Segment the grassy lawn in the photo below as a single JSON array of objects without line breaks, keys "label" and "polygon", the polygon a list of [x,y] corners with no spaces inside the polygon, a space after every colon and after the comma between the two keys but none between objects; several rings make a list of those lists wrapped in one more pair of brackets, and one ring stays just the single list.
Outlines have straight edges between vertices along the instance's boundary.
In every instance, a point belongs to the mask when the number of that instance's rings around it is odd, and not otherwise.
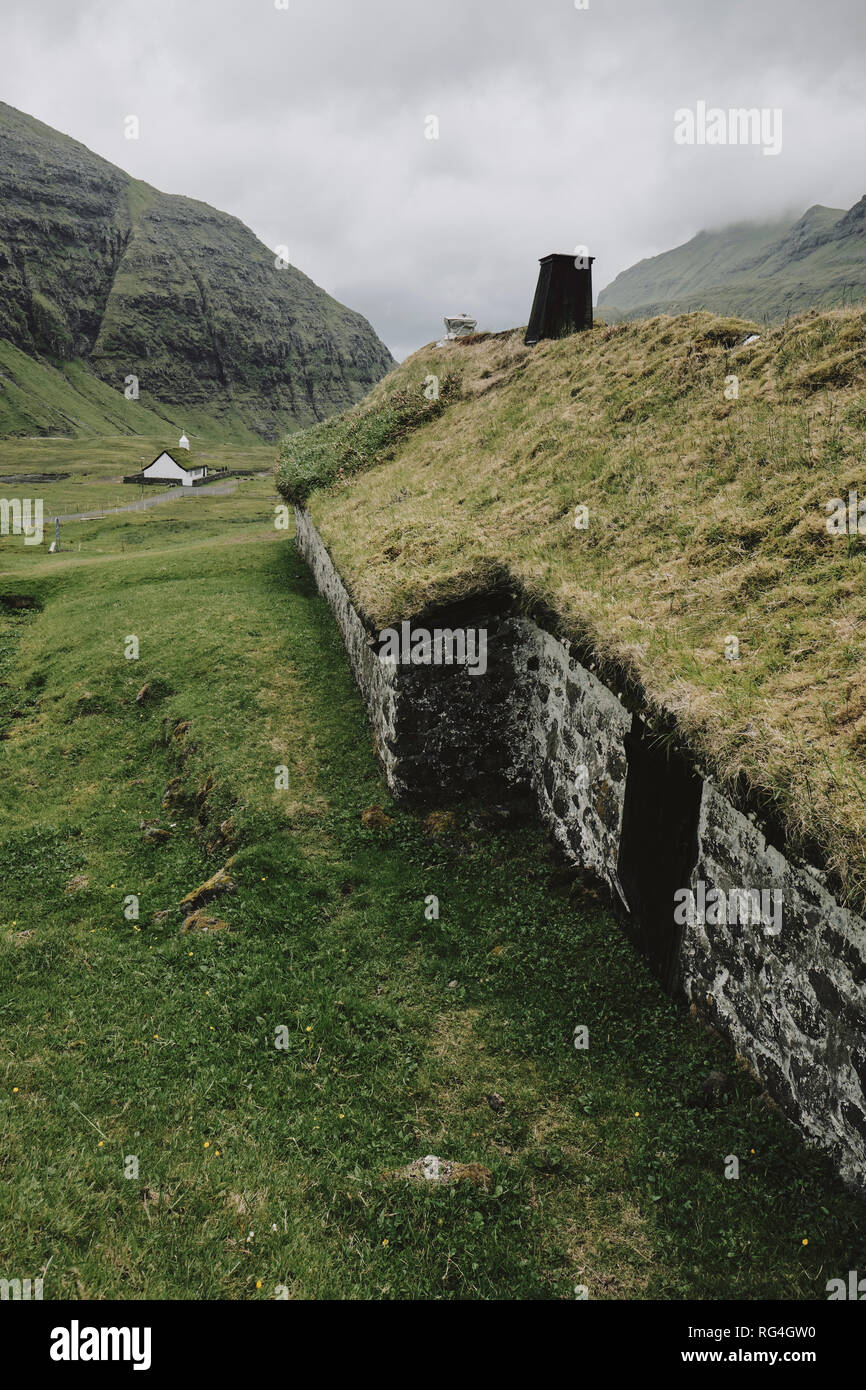
[{"label": "grassy lawn", "polygon": [[[168,489],[157,485],[144,487],[123,483],[123,475],[132,475],[154,460],[164,448],[175,453],[181,462],[203,464],[213,471],[223,468],[258,469],[271,472],[275,448],[267,445],[220,445],[197,439],[189,453],[176,449],[176,436],[164,434],[150,437],[126,436],[79,439],[0,439],[0,497],[42,500],[47,546],[53,538],[52,517],[126,505]],[[4,544],[9,551],[10,542],[0,538],[0,568]],[[10,545],[13,552],[20,546],[20,540]],[[33,476],[33,482],[18,481]],[[82,536],[76,531],[76,543]]]},{"label": "grassy lawn", "polygon": [[[533,824],[501,830],[469,805],[432,821],[389,805],[336,627],[285,533],[275,531],[269,485],[254,482],[233,496],[67,528],[71,550],[50,559],[8,538],[0,551],[0,595],[31,595],[41,608],[0,607],[0,784],[3,864],[0,931],[0,1277],[45,1277],[45,1298],[452,1298],[573,1298],[578,1284],[593,1298],[826,1298],[825,1283],[866,1261],[863,1204],[842,1192],[823,1160],[801,1147],[724,1045],[663,996],[582,878],[562,865]],[[224,927],[183,933],[179,900],[232,859],[236,888],[205,907]],[[484,1166],[489,1180],[424,1186],[387,1174],[426,1154]],[[695,1102],[711,1067],[732,1077],[728,1103],[708,1110]],[[369,828],[361,813],[378,802],[390,823]],[[740,1157],[740,1179],[724,1179],[729,1154]],[[589,1050],[572,1045],[577,1025],[589,1027]],[[439,898],[439,920],[424,916],[428,895]],[[123,655],[130,635],[139,638],[139,660]],[[139,898],[138,921],[124,915],[129,895]]]}]

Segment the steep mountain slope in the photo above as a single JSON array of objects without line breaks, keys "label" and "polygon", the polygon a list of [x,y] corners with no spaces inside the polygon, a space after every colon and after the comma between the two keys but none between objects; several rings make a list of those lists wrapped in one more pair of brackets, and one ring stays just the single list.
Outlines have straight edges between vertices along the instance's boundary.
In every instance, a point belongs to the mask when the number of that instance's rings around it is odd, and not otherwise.
[{"label": "steep mountain slope", "polygon": [[[5,339],[0,339],[0,438],[27,436],[64,436],[141,434],[161,437],[169,423],[173,429],[187,428],[195,434],[214,433],[214,419],[206,410],[197,415],[188,410],[173,409],[152,401],[148,408],[143,399],[129,400],[119,391],[96,376],[83,359],[74,358],[54,366],[46,359],[29,356]],[[238,422],[231,422],[231,442],[261,440]]]},{"label": "steep mountain slope", "polygon": [[783,221],[765,224],[737,224],[715,232],[703,231],[681,247],[644,260],[617,276],[598,296],[600,314],[609,321],[706,309],[722,314],[735,314],[768,323],[805,309],[833,307],[866,298],[866,196],[848,211],[815,205],[795,222]]},{"label": "steep mountain slope", "polygon": [[[274,255],[239,220],[192,199],[160,193],[40,122],[0,102],[0,337],[22,352],[57,368],[72,361],[82,362],[123,400],[125,378],[138,377],[141,405],[171,420],[191,420],[224,433],[276,438],[284,430],[315,422],[361,398],[395,363],[364,317],[339,304],[294,267],[277,268]],[[12,411],[0,375],[0,427],[40,433],[40,400],[34,395],[29,412],[20,390]],[[71,433],[84,429],[71,406],[66,416]]]}]

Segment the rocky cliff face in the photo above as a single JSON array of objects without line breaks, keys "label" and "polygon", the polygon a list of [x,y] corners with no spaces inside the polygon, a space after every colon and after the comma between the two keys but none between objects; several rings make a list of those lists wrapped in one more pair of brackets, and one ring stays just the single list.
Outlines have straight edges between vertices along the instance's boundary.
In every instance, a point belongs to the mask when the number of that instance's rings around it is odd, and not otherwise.
[{"label": "rocky cliff face", "polygon": [[105,382],[123,392],[126,376],[138,377],[142,401],[190,409],[196,417],[238,423],[269,440],[296,426],[313,423],[361,398],[395,363],[364,317],[339,304],[294,267],[277,268],[274,255],[241,222],[202,203],[158,192],[36,120],[0,103],[0,336],[33,357],[62,361],[81,359]]}]

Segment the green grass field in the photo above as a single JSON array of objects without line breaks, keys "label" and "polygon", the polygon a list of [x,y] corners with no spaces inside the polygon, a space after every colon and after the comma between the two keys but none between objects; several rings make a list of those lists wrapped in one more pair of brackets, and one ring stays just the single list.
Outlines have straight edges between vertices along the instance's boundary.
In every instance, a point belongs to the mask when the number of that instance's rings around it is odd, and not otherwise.
[{"label": "green grass field", "polygon": [[[726,1047],[662,994],[587,884],[562,864],[533,824],[503,830],[466,804],[433,822],[389,804],[336,627],[286,533],[275,530],[271,484],[249,479],[235,493],[64,528],[60,556],[5,538],[0,549],[0,748],[3,864],[0,921],[0,1277],[45,1277],[45,1298],[573,1299],[579,1285],[593,1298],[826,1298],[826,1282],[864,1264],[864,1205],[843,1192],[823,1160],[800,1145]],[[226,924],[207,933],[183,930],[179,900],[233,857],[236,892],[217,897],[204,910]],[[489,1181],[432,1186],[383,1175],[427,1154],[485,1167]],[[709,1068],[721,1068],[734,1082],[728,1103],[709,1111],[693,1103]],[[379,803],[391,823],[368,829],[361,813]],[[572,1046],[576,1025],[589,1027],[589,1051]],[[729,1154],[740,1157],[740,1180],[724,1179]],[[429,894],[439,898],[439,920],[424,917]],[[126,659],[129,637],[138,637],[139,659]],[[141,823],[168,835],[150,844]],[[39,606],[14,608],[16,594]]]},{"label": "green grass field", "polygon": [[[0,496],[42,499],[46,529],[51,531],[44,544],[53,539],[53,527],[48,524],[55,515],[121,507],[166,490],[158,485],[123,484],[123,477],[134,475],[167,448],[185,462],[206,465],[211,472],[220,469],[259,469],[271,473],[275,449],[266,445],[219,445],[196,439],[188,455],[174,448],[176,440],[164,435],[53,440],[39,439],[24,440],[0,439]],[[20,542],[0,538],[0,552],[18,549]],[[23,482],[19,479],[42,476],[42,481]],[[76,544],[82,537],[76,532]]]}]

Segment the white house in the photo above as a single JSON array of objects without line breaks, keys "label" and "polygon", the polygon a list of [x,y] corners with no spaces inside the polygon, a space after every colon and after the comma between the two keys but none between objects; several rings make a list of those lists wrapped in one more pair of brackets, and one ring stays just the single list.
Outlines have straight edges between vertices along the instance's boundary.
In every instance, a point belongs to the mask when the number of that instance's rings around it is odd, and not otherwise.
[{"label": "white house", "polygon": [[164,480],[170,482],[179,482],[185,486],[192,486],[195,481],[207,476],[207,466],[192,466],[188,467],[180,463],[167,451],[163,451],[152,463],[142,470],[142,478],[148,480]]}]

